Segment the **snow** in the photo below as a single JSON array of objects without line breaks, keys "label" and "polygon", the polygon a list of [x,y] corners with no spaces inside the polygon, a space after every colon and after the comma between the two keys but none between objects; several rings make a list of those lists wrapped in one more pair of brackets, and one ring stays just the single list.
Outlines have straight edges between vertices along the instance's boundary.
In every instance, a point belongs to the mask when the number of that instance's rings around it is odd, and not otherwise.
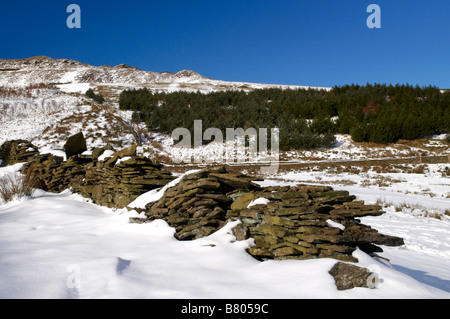
[{"label": "snow", "polygon": [[117,161],[115,165],[119,165],[118,164],[123,162],[127,162],[127,161],[132,159],[132,157],[128,156],[121,158],[118,160]]},{"label": "snow", "polygon": [[270,201],[269,199],[263,198],[260,198],[253,200],[248,206],[247,208],[250,208],[257,205],[267,205]]},{"label": "snow", "polygon": [[[33,198],[27,198],[0,205],[0,298],[102,298],[227,299],[231,298],[242,299],[356,298],[450,298],[450,258],[450,224],[448,220],[425,219],[391,210],[381,217],[365,218],[364,223],[370,224],[384,233],[404,236],[406,245],[402,247],[384,248],[385,252],[379,255],[389,258],[391,263],[371,257],[358,250],[353,255],[359,259],[359,266],[368,268],[378,274],[380,282],[375,289],[359,288],[341,292],[337,290],[333,278],[327,273],[337,261],[332,259],[296,261],[272,261],[258,262],[244,250],[254,243],[252,239],[238,243],[230,230],[240,221],[230,223],[211,236],[193,241],[178,241],[173,237],[175,230],[161,219],[147,224],[129,224],[129,217],[138,215],[136,211],[116,210],[98,206],[80,196],[67,191],[54,195],[39,190]],[[163,193],[163,189],[141,197],[138,202],[156,201]],[[21,165],[0,169],[0,176],[15,173]],[[170,184],[175,186],[183,175]]]},{"label": "snow", "polygon": [[[346,292],[338,292],[331,277],[327,273],[336,261],[329,259],[307,261],[257,262],[245,252],[251,241],[235,242],[231,230],[237,222],[231,223],[215,234],[206,238],[190,242],[178,242],[173,237],[174,230],[162,221],[141,225],[128,224],[126,213],[117,214],[84,201],[76,195],[66,192],[55,196],[46,194],[34,199],[8,205],[0,210],[0,253],[2,257],[0,264],[3,273],[9,275],[0,277],[2,298],[224,298],[300,298],[408,297],[415,298],[450,297],[445,292],[422,284],[388,267],[359,251],[354,255],[360,259],[361,266],[378,268],[383,280],[378,289],[358,289]],[[81,282],[70,285],[73,278]]]},{"label": "snow", "polygon": [[58,88],[62,91],[66,93],[81,93],[83,94],[91,88],[91,85],[88,83],[73,83],[75,84],[69,83],[71,84],[65,84],[57,85]]},{"label": "snow", "polygon": [[55,150],[48,147],[44,147],[39,150],[39,152],[42,154],[51,154],[58,157],[62,157],[64,162],[65,160],[66,162],[67,158],[66,154],[64,151],[60,150]]},{"label": "snow", "polygon": [[395,234],[405,239],[405,247],[384,247],[383,255],[391,260],[393,268],[415,278],[420,281],[434,287],[450,292],[450,219],[440,220],[435,218],[425,217],[417,217],[407,212],[396,212],[395,207],[391,206],[386,208],[387,214],[376,218],[372,217],[366,217],[362,219],[362,222],[375,228],[385,234]]},{"label": "snow", "polygon": [[326,223],[327,221],[328,226],[335,228],[342,229],[340,230],[345,230],[345,226],[339,223],[335,222],[331,220],[327,220]]},{"label": "snow", "polygon": [[115,152],[112,150],[105,150],[102,155],[99,156],[98,161],[103,161],[108,158],[112,157],[112,156]]},{"label": "snow", "polygon": [[147,204],[155,202],[161,199],[168,188],[175,187],[184,177],[184,176],[198,172],[200,170],[190,170],[185,173],[180,175],[179,177],[168,183],[168,184],[161,188],[150,191],[138,197],[138,198],[128,205],[128,207],[133,208],[137,208],[144,209]]},{"label": "snow", "polygon": [[54,90],[46,89],[32,90],[23,92],[23,95],[11,97],[0,97],[0,109],[3,109],[0,113],[0,144],[8,140],[21,139],[25,139],[30,140],[38,136],[48,127],[56,123],[65,117],[72,115],[80,109],[78,106],[81,101],[79,97],[54,92]]}]

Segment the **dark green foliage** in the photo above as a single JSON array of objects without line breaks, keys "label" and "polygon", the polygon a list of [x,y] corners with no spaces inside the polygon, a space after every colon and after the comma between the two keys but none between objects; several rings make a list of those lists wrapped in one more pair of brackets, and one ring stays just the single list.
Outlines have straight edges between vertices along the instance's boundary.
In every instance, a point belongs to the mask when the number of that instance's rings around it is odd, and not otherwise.
[{"label": "dark green foliage", "polygon": [[91,89],[90,89],[85,93],[86,95],[86,96],[92,99],[96,102],[100,104],[103,104],[105,100],[101,94],[97,94]]},{"label": "dark green foliage", "polygon": [[168,133],[179,127],[188,128],[192,133],[195,120],[203,120],[203,129],[216,127],[225,133],[226,128],[280,128],[280,150],[331,147],[335,142],[334,133],[351,134],[355,141],[364,142],[390,143],[402,139],[414,139],[433,134],[448,132],[450,120],[450,93],[442,93],[435,87],[392,86],[367,84],[366,86],[352,85],[334,87],[331,91],[310,89],[289,90],[275,89],[265,89],[248,92],[238,91],[215,92],[207,94],[196,92],[153,93],[146,89],[123,91],[120,97],[120,108],[135,111],[133,118],[137,121],[144,121],[151,130]]},{"label": "dark green foliage", "polygon": [[368,140],[368,133],[369,129],[367,125],[363,123],[359,123],[358,125],[354,125],[350,130],[350,133],[354,142],[363,142]]},{"label": "dark green foliage", "polygon": [[389,86],[383,85],[369,85],[363,86],[354,85],[334,88],[330,93],[330,98],[334,95],[339,101],[337,107],[339,116],[338,127],[338,133],[350,133],[354,140],[360,142],[392,143],[402,139],[416,139],[449,131],[450,115],[450,94],[441,92],[436,87],[423,87],[404,85]]}]

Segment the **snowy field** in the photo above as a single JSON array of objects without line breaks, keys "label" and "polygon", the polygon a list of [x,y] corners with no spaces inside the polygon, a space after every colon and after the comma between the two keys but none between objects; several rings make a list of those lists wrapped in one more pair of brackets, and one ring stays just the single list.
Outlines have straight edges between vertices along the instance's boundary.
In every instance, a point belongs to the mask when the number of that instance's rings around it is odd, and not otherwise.
[{"label": "snowy field", "polygon": [[[358,250],[354,254],[359,260],[359,266],[366,267],[379,275],[380,283],[376,289],[360,288],[341,292],[336,289],[333,279],[328,273],[337,260],[325,259],[302,261],[257,261],[244,251],[252,241],[236,242],[231,230],[235,223],[231,223],[216,233],[206,238],[187,242],[177,241],[173,236],[175,231],[162,220],[143,225],[129,224],[128,217],[137,215],[135,211],[113,210],[95,205],[80,196],[67,191],[60,194],[49,194],[39,190],[33,197],[0,205],[0,298],[93,298],[242,299],[357,298],[450,298],[450,219],[445,216],[441,219],[419,216],[405,210],[399,212],[392,206],[387,207],[387,213],[380,217],[364,218],[363,222],[374,227],[383,233],[405,238],[405,246],[392,248],[384,247],[385,252],[378,255],[391,260],[375,259]],[[354,194],[368,202],[375,202],[385,193],[358,187],[348,189]],[[21,166],[20,165],[0,169],[0,176],[14,174]],[[267,180],[261,183],[268,185],[295,183]]]}]

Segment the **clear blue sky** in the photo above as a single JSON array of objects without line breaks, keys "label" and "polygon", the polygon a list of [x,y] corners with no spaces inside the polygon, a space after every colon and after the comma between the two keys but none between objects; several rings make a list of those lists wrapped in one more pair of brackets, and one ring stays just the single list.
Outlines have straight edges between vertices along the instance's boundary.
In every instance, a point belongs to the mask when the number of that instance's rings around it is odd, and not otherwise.
[{"label": "clear blue sky", "polygon": [[[112,1],[71,0],[19,1],[3,1],[0,10],[0,58],[23,58],[40,55],[56,58],[70,58],[94,65],[115,65],[124,63],[150,71],[165,71],[176,72],[183,69],[191,69],[214,79],[266,83],[329,86],[356,83],[406,83],[450,88],[450,0],[307,0],[278,1],[256,0],[225,1],[205,0]],[[81,29],[70,29],[66,27],[67,7],[71,2],[81,6]],[[369,29],[366,24],[368,4],[381,5],[382,29]]]}]

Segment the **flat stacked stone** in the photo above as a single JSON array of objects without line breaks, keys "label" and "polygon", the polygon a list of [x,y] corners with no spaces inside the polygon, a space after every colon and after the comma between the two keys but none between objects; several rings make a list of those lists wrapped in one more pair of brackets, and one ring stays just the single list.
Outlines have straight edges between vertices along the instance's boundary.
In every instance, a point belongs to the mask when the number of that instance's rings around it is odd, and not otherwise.
[{"label": "flat stacked stone", "polygon": [[240,174],[230,174],[223,168],[210,171],[206,170],[186,176],[182,180],[179,184],[174,187],[168,189],[160,200],[155,203],[150,203],[147,207],[147,221],[151,221],[157,219],[163,219],[176,229],[175,237],[180,240],[191,240],[205,237],[213,233],[226,224],[227,220],[227,211],[233,202],[232,193],[237,191],[246,192],[260,188],[253,182],[254,178]]},{"label": "flat stacked stone", "polygon": [[366,205],[361,201],[355,201],[355,196],[351,195],[346,191],[334,191],[331,187],[299,185],[295,187],[269,187],[259,192],[252,192],[252,196],[245,195],[253,199],[262,198],[269,200],[267,204],[254,206],[245,209],[232,211],[227,215],[231,218],[240,219],[247,230],[248,236],[255,239],[255,245],[249,249],[249,253],[259,259],[306,259],[328,257],[346,261],[357,261],[351,254],[358,248],[368,253],[381,252],[379,245],[394,246],[403,245],[403,240],[397,237],[382,235],[369,226],[361,224],[358,218],[369,216],[380,216],[384,213],[378,205]]},{"label": "flat stacked stone", "polygon": [[95,203],[109,207],[124,208],[138,197],[147,192],[164,186],[175,178],[171,173],[163,170],[161,165],[143,156],[133,156],[123,161],[119,162],[119,156],[114,156],[104,161],[94,161],[87,165],[85,176],[85,180],[79,185],[74,185],[74,190],[87,197],[92,198]]},{"label": "flat stacked stone", "polygon": [[97,204],[113,208],[124,208],[138,197],[147,192],[164,186],[175,178],[171,173],[162,169],[162,165],[142,156],[129,155],[129,150],[125,152],[118,152],[102,161],[98,160],[98,156],[75,155],[70,157],[65,161],[61,158],[50,154],[36,155],[25,164],[22,172],[29,172],[37,178],[38,187],[46,191],[58,193],[70,188],[75,192],[93,200]]},{"label": "flat stacked stone", "polygon": [[358,218],[369,216],[379,216],[384,214],[380,206],[364,204],[346,191],[336,191],[327,186],[315,186],[305,185],[261,188],[255,182],[255,178],[239,174],[229,174],[224,167],[216,170],[206,170],[185,176],[179,184],[167,190],[163,197],[157,202],[148,204],[146,208],[146,220],[132,218],[132,222],[148,222],[158,219],[163,219],[176,229],[175,237],[180,240],[192,240],[208,236],[222,227],[229,221],[241,220],[241,224],[233,230],[237,240],[254,239],[254,245],[247,251],[258,260],[274,259],[278,260],[291,259],[333,258],[344,261],[358,261],[351,255],[358,247],[368,253],[383,251],[378,245],[394,246],[403,245],[403,240],[397,237],[383,235],[370,227],[362,224]]}]

